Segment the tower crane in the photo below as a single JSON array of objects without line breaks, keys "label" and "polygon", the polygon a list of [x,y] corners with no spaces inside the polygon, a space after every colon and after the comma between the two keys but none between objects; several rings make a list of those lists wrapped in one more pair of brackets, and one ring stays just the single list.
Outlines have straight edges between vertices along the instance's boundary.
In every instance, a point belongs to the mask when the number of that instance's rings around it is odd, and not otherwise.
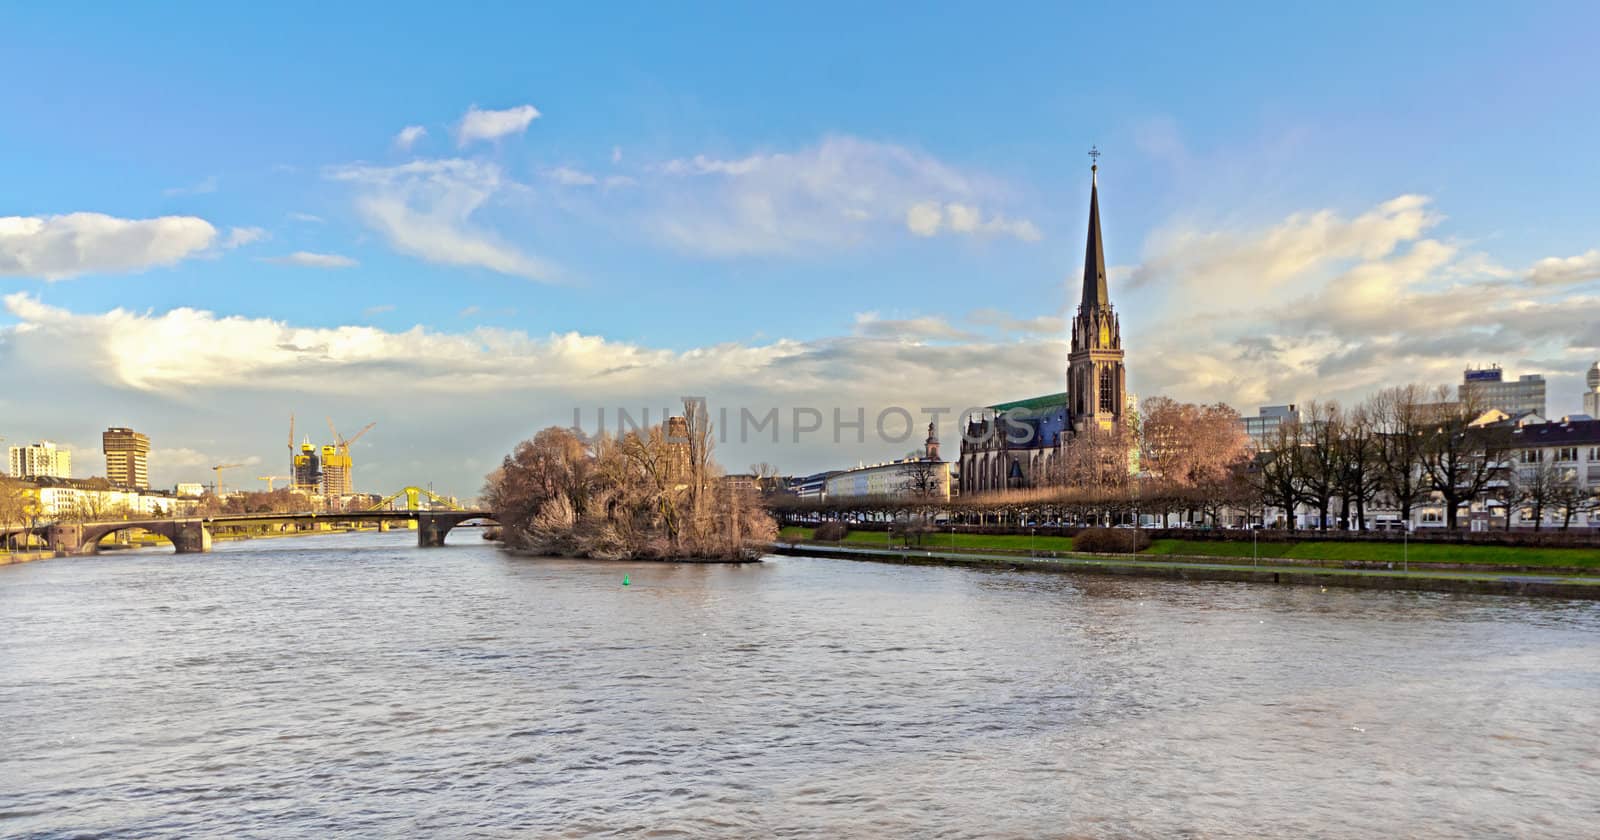
[{"label": "tower crane", "polygon": [[245,466],[241,463],[234,463],[230,464],[219,464],[212,467],[215,477],[213,487],[213,494],[220,499],[222,495],[221,474],[223,470]]},{"label": "tower crane", "polygon": [[346,495],[353,492],[351,446],[375,426],[375,422],[368,424],[352,437],[346,439],[338,433],[330,417],[327,421],[334,443],[323,450],[324,490],[329,497]]},{"label": "tower crane", "polygon": [[281,476],[258,476],[257,479],[266,482],[267,486],[267,492],[273,492],[274,489],[273,482],[279,480],[293,480],[289,478]]}]

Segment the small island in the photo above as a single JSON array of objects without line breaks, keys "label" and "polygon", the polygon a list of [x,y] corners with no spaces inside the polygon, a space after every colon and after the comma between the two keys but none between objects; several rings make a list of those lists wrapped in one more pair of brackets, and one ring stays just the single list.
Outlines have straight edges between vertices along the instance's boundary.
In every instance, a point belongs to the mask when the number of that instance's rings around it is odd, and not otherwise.
[{"label": "small island", "polygon": [[776,523],[760,504],[754,484],[724,475],[710,455],[715,441],[704,401],[684,400],[684,414],[668,418],[665,423],[611,436],[602,431],[592,437],[575,428],[548,427],[518,445],[487,478],[482,496],[500,523],[499,538],[507,549],[534,554],[601,559],[654,560],[689,562],[741,562],[758,559],[762,548],[777,537]]}]

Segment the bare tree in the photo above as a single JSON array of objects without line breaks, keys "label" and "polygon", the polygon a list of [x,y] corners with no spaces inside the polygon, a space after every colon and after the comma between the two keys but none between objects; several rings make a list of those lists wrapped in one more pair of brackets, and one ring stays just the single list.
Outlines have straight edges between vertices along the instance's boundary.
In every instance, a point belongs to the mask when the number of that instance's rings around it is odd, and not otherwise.
[{"label": "bare tree", "polygon": [[1596,509],[1600,502],[1599,491],[1585,487],[1574,469],[1565,473],[1555,487],[1551,500],[1552,505],[1562,518],[1562,531],[1568,530],[1577,514]]},{"label": "bare tree", "polygon": [[[1544,457],[1544,450],[1530,449],[1523,452],[1522,464],[1508,471],[1509,483],[1514,489],[1514,497],[1518,506],[1526,510],[1534,521],[1534,530],[1541,530],[1547,511],[1555,506],[1566,477],[1566,470],[1557,467]],[[1507,517],[1509,522],[1510,512],[1508,508]]]},{"label": "bare tree", "polygon": [[1368,406],[1362,404],[1347,412],[1345,416],[1339,454],[1340,462],[1340,495],[1343,501],[1342,515],[1348,528],[1353,527],[1363,531],[1367,530],[1367,508],[1381,488],[1380,445],[1374,419]]},{"label": "bare tree", "polygon": [[1506,430],[1472,425],[1480,413],[1471,401],[1450,402],[1448,389],[1441,388],[1422,430],[1421,463],[1430,487],[1441,496],[1446,506],[1446,523],[1449,530],[1457,528],[1460,508],[1483,495],[1497,478],[1503,479],[1506,465],[1502,461],[1507,442]]},{"label": "bare tree", "polygon": [[1303,477],[1304,460],[1300,453],[1303,443],[1302,427],[1298,422],[1284,420],[1258,453],[1254,478],[1263,506],[1273,506],[1284,510],[1287,528],[1291,531],[1296,529],[1296,508],[1307,499]]},{"label": "bare tree", "polygon": [[1301,481],[1306,500],[1318,511],[1318,530],[1327,531],[1331,502],[1341,486],[1343,464],[1341,451],[1344,432],[1344,419],[1337,402],[1319,403],[1314,401],[1309,404],[1302,422],[1302,445],[1297,448],[1301,465]]},{"label": "bare tree", "polygon": [[1403,521],[1410,522],[1414,506],[1428,491],[1428,483],[1422,467],[1423,432],[1425,425],[1424,390],[1416,384],[1385,389],[1373,395],[1366,404],[1376,444],[1377,482],[1381,492],[1389,497],[1398,509]]}]

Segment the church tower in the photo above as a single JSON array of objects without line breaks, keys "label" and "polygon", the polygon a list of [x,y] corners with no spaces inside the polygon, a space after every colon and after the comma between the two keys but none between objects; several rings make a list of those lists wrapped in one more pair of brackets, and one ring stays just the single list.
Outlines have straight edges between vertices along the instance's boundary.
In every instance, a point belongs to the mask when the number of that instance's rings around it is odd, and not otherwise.
[{"label": "church tower", "polygon": [[1122,422],[1127,392],[1119,320],[1109,299],[1098,209],[1097,178],[1097,149],[1089,153],[1096,161],[1091,167],[1091,196],[1081,300],[1073,323],[1068,365],[1068,406],[1074,431],[1081,433],[1096,429],[1110,431]]}]

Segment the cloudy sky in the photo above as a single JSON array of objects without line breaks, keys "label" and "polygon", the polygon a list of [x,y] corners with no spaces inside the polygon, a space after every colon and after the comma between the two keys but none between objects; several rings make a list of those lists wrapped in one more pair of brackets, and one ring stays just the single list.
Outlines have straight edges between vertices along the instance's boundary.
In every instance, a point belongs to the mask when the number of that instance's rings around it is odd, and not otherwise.
[{"label": "cloudy sky", "polygon": [[[1546,375],[1552,414],[1578,411],[1582,373],[1600,354],[1600,72],[1591,41],[1600,17],[1591,4],[1417,6],[1405,14],[1344,4],[1319,13],[1220,14],[1195,3],[1132,11],[1053,4],[982,10],[811,3],[787,11],[635,5],[554,12],[505,6],[289,4],[246,10],[178,3],[89,13],[39,4],[0,11],[0,405],[5,443],[50,438],[74,449],[78,475],[100,472],[99,431],[128,424],[152,435],[154,481],[205,480],[216,461],[251,463],[233,481],[282,472],[290,411],[320,444],[330,416],[344,433],[378,422],[355,449],[357,489],[381,492],[417,482],[469,496],[513,442],[550,423],[593,422],[598,408],[659,411],[680,394],[705,395],[714,406],[782,412],[782,439],[734,434],[719,454],[730,468],[763,459],[798,473],[903,455],[910,443],[876,439],[871,420],[886,406],[959,408],[1064,389],[1065,307],[1076,300],[1087,208],[1087,148],[1099,144],[1106,250],[1136,393],[1236,405],[1360,397],[1382,383],[1454,383],[1468,363]],[[789,435],[795,408],[867,410],[868,438]]]}]

